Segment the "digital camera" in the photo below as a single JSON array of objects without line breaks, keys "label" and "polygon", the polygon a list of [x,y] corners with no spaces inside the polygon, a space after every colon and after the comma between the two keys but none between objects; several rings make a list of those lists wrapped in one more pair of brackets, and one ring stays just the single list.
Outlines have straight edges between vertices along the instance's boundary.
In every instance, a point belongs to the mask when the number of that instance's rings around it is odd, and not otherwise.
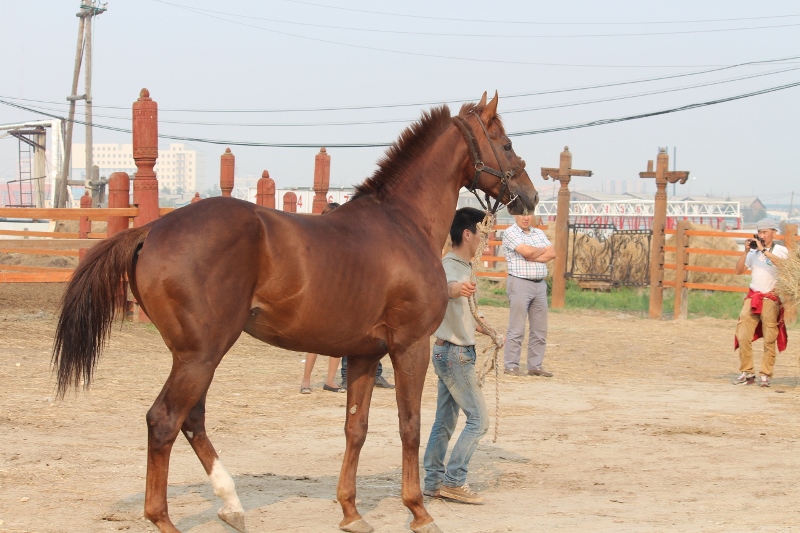
[{"label": "digital camera", "polygon": [[764,239],[760,239],[757,234],[753,234],[753,241],[752,239],[749,243],[749,248],[755,251],[758,247],[757,243],[755,242],[756,240],[760,242],[761,242],[762,246],[765,246],[765,242]]}]

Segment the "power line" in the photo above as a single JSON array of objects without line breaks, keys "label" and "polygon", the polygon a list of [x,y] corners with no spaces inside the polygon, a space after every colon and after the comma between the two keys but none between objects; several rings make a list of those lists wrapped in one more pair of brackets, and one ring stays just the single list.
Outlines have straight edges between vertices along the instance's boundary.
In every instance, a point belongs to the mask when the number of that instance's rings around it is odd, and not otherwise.
[{"label": "power line", "polygon": [[765,94],[800,86],[800,81],[743,94],[705,102],[691,104],[684,106],[664,110],[608,119],[602,119],[584,123],[562,126],[558,126],[534,130],[530,130],[508,133],[508,137],[515,136],[525,136],[592,127],[651,117],[690,110]]},{"label": "power line", "polygon": [[162,0],[153,0],[159,3],[193,11],[199,13],[210,13],[251,20],[258,20],[282,24],[298,26],[360,32],[403,35],[469,38],[504,38],[537,39],[584,38],[607,38],[642,37],[672,35],[732,32],[783,28],[800,26],[800,23],[791,23],[776,25],[686,30],[628,33],[582,34],[554,34],[542,35],[520,34],[485,34],[472,32],[468,33],[450,33],[396,30],[329,25],[253,16],[188,6]]},{"label": "power line", "polygon": [[[606,88],[688,77],[723,71],[746,66],[753,66],[779,63],[790,64],[792,60],[800,59],[799,55],[780,58],[744,62],[701,71],[687,72],[677,74],[600,84],[504,95],[504,99],[546,95]],[[471,100],[471,98],[385,104],[379,104],[352,106],[330,106],[309,108],[237,109],[205,109],[159,108],[159,112],[210,113],[281,113],[364,110],[427,106],[449,103],[457,103]],[[30,102],[64,106],[69,104],[61,102],[5,96],[0,96],[2,98]],[[92,104],[96,108],[124,110],[129,111],[131,106],[104,106]]]},{"label": "power line", "polygon": [[[646,118],[690,110],[766,94],[800,86],[800,81],[767,88],[734,96],[657,111],[621,117],[601,119],[584,123],[552,127],[534,130],[528,130],[506,133],[510,137],[518,137],[599,126]],[[160,138],[183,141],[236,146],[286,148],[316,148],[322,146],[333,148],[353,148],[390,147],[392,143],[382,142],[347,143],[274,143],[252,142],[189,137],[173,135],[159,134]],[[68,120],[63,117],[41,111],[15,103],[0,99],[1,104],[57,119]],[[93,123],[93,127],[130,134],[132,130]],[[88,125],[84,122],[76,119],[71,122],[79,124]]]},{"label": "power line", "polygon": [[775,19],[800,17],[800,14],[789,14],[769,16],[734,18],[667,21],[612,22],[557,22],[535,21],[476,19],[414,15],[342,7],[297,0],[283,0],[287,2],[330,9],[386,16],[445,21],[506,24],[543,25],[634,25],[708,23],[753,20]]},{"label": "power line", "polygon": [[[800,70],[800,66],[792,68],[774,71],[684,86],[632,94],[616,96],[587,100],[546,105],[534,107],[504,110],[503,115],[526,112],[564,108],[631,99],[661,94],[671,93],[717,85]],[[160,120],[159,123],[172,124],[210,126],[248,127],[313,127],[352,126],[412,122],[415,118],[402,118],[400,119],[387,119],[352,121],[337,121],[306,123],[248,123],[193,121],[175,120]],[[129,121],[132,120],[130,116],[124,117],[113,115],[94,114],[98,117]],[[33,106],[33,108],[49,111],[58,111],[60,110],[39,106]],[[15,98],[4,97],[13,100],[19,100]]]},{"label": "power line", "polygon": [[307,36],[263,27],[223,18],[189,7],[158,0],[152,0],[157,2],[167,4],[199,15],[233,24],[273,33],[321,43],[330,44],[352,48],[410,56],[483,63],[534,66],[544,66],[590,68],[696,68],[719,67],[725,65],[624,65],[602,64],[580,64],[513,61],[432,54],[407,51],[361,45]]}]

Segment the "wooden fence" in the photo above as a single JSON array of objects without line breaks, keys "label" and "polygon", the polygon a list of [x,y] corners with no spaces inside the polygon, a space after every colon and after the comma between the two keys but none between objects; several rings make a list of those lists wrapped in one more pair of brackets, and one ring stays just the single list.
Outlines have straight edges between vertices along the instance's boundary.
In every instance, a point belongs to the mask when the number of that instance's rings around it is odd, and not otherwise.
[{"label": "wooden fence", "polygon": [[[17,237],[13,239],[0,239],[0,253],[10,254],[41,255],[61,257],[80,257],[81,253],[106,237],[106,233],[94,233],[89,230],[91,221],[106,221],[112,217],[121,217],[130,220],[139,215],[139,208],[93,208],[71,209],[37,208],[0,208],[0,218],[12,219],[53,220],[77,220],[82,222],[83,231],[76,232],[34,231],[0,229],[0,236]],[[49,282],[68,282],[72,274],[73,268],[0,264],[0,283]],[[175,208],[160,208],[161,217]]]},{"label": "wooden fence", "polygon": [[[737,239],[752,238],[753,234],[744,232],[728,232],[697,230],[691,230],[689,221],[680,221],[675,230],[665,230],[666,235],[675,235],[675,246],[663,246],[663,251],[675,253],[675,263],[663,263],[662,278],[664,270],[675,270],[675,281],[663,280],[663,287],[675,288],[674,311],[674,318],[686,318],[688,314],[688,306],[689,290],[721,291],[747,293],[749,287],[718,284],[688,282],[688,272],[702,272],[735,275],[735,269],[694,265],[689,265],[689,258],[690,254],[739,257],[743,254],[743,249],[735,250],[729,250],[710,248],[697,248],[689,247],[689,238],[693,236],[698,237]],[[787,224],[783,235],[776,235],[775,240],[784,243],[791,250],[797,250],[798,235],[797,226],[792,224]],[[794,310],[790,310],[790,314],[794,315]],[[749,275],[749,270],[744,273]]]}]

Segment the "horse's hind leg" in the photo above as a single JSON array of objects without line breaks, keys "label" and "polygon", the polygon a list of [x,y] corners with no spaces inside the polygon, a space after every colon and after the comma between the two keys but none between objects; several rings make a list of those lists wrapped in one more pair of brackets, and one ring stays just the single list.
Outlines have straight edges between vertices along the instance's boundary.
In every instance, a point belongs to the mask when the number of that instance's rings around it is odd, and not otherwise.
[{"label": "horse's hind leg", "polygon": [[369,533],[374,530],[358,513],[355,502],[356,494],[356,477],[359,455],[367,436],[369,408],[378,364],[381,356],[348,357],[347,380],[347,410],[345,426],[346,446],[343,463],[337,489],[337,498],[342,508],[344,516],[339,525],[340,529],[353,533]]},{"label": "horse's hind leg", "polygon": [[429,361],[427,337],[403,351],[390,354],[394,369],[402,451],[402,502],[412,513],[414,517],[410,525],[414,533],[442,533],[424,506],[420,487],[419,470],[420,426],[421,397]]},{"label": "horse's hind leg", "polygon": [[245,528],[244,510],[236,492],[234,481],[221,462],[207,435],[205,428],[205,407],[206,395],[204,394],[194,407],[190,410],[182,426],[182,431],[200,460],[209,478],[214,490],[214,494],[223,500],[224,505],[218,512],[218,517],[239,531],[244,532]]},{"label": "horse's hind leg", "polygon": [[192,361],[187,364],[175,358],[171,373],[158,397],[147,414],[148,434],[148,454],[145,502],[145,516],[157,526],[161,533],[180,533],[168,517],[167,488],[170,452],[180,429],[190,410],[204,397],[211,382],[216,365]]}]

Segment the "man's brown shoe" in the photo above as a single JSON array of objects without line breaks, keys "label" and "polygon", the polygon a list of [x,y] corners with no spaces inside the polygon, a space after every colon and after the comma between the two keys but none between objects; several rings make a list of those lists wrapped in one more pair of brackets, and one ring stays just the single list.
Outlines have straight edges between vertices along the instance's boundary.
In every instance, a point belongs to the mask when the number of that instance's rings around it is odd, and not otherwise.
[{"label": "man's brown shoe", "polygon": [[428,497],[435,498],[441,498],[440,489],[431,490],[427,489],[426,489],[424,490],[423,491],[423,495]]},{"label": "man's brown shoe", "polygon": [[528,375],[531,376],[549,377],[553,377],[552,373],[547,371],[542,368],[534,368],[529,370],[528,371]]},{"label": "man's brown shoe", "polygon": [[443,498],[469,504],[481,504],[484,502],[484,498],[471,489],[466,483],[462,487],[451,487],[442,485],[439,490],[440,497]]},{"label": "man's brown shoe", "polygon": [[519,368],[507,368],[504,370],[504,374],[512,375],[516,376],[520,376],[523,374],[522,373]]}]

